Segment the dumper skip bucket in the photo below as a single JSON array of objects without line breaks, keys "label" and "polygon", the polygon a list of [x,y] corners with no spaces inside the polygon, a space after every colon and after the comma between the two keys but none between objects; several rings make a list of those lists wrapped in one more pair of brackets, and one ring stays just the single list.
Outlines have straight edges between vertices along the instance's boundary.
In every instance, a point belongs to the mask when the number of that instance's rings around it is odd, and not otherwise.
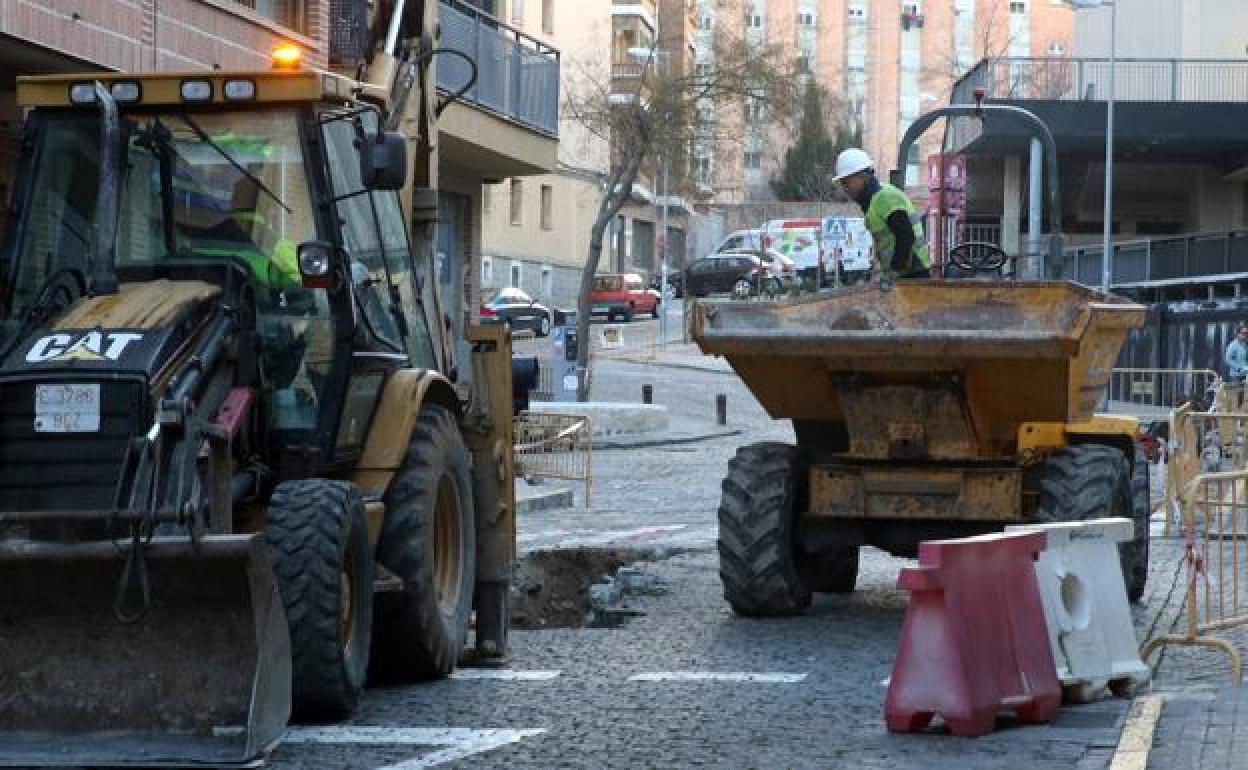
[{"label": "dumper skip bucket", "polygon": [[0,542],[0,766],[256,766],[280,738],[289,717],[291,671],[287,625],[262,535],[203,536],[195,546],[183,538],[158,538],[143,548],[151,603],[137,622],[121,623],[112,611],[129,544],[106,542],[67,545],[20,540]]}]

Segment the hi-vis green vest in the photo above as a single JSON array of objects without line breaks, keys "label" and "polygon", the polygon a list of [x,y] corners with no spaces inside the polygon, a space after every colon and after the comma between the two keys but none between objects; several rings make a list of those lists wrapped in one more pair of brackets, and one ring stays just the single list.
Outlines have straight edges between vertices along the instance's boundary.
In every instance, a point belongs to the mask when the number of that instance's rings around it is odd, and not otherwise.
[{"label": "hi-vis green vest", "polygon": [[921,223],[914,205],[902,191],[890,184],[882,183],[870,202],[865,219],[866,226],[872,236],[876,255],[881,273],[888,274],[892,272],[892,261],[896,248],[896,238],[888,226],[887,219],[897,210],[905,211],[912,224],[915,239],[911,264],[902,267],[902,273],[929,267],[928,251]]}]

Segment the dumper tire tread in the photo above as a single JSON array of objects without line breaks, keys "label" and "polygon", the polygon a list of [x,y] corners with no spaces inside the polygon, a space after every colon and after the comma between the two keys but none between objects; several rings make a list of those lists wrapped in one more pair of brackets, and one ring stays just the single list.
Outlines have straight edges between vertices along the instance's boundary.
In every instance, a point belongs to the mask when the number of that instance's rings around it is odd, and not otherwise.
[{"label": "dumper tire tread", "polygon": [[[476,551],[475,524],[472,478],[469,455],[453,414],[444,406],[428,404],[423,407],[415,425],[403,465],[392,480],[384,497],[386,513],[378,549],[378,561],[403,581],[403,590],[376,594],[376,627],[374,631],[371,676],[377,682],[398,683],[444,678],[452,672],[465,645],[473,603]],[[460,534],[460,579],[453,613],[443,613],[438,600],[434,563],[436,489],[444,473],[454,482],[459,508]]]},{"label": "dumper tire tread", "polygon": [[758,443],[741,447],[729,462],[728,472],[722,484],[721,504],[718,510],[720,573],[725,598],[737,614],[745,616],[774,616],[798,614],[811,605],[811,590],[802,577],[795,540],[797,527],[797,509],[805,494],[805,463],[799,450],[794,446],[776,443]]},{"label": "dumper tire tread", "polygon": [[[332,721],[348,717],[354,709],[366,681],[372,624],[374,567],[363,501],[358,489],[348,482],[319,479],[304,479],[278,483],[270,499],[266,516],[266,537],[290,633],[292,672],[292,716],[298,721]],[[340,603],[341,577],[348,558],[354,563],[352,640],[344,651]]]},{"label": "dumper tire tread", "polygon": [[[1133,486],[1130,466],[1124,453],[1116,447],[1096,444],[1083,444],[1061,448],[1047,458],[1041,470],[1040,493],[1035,519],[1036,523],[1075,522],[1108,517],[1120,517],[1135,520],[1133,506]],[[1125,586],[1130,592],[1132,575],[1138,562],[1136,542],[1119,544]]]},{"label": "dumper tire tread", "polygon": [[1132,543],[1120,545],[1129,602],[1138,602],[1143,596],[1147,581],[1150,552],[1151,522],[1152,511],[1149,462],[1143,449],[1137,445],[1131,480],[1132,506],[1132,518],[1134,525],[1134,538]]}]

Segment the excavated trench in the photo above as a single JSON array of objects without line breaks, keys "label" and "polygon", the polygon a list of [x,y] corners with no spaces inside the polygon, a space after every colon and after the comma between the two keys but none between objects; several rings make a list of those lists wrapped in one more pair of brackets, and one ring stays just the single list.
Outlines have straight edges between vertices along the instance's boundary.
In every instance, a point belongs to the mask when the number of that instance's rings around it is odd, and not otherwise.
[{"label": "excavated trench", "polygon": [[511,594],[512,628],[524,630],[571,628],[617,628],[642,613],[630,607],[629,597],[662,593],[664,589],[660,581],[641,567],[642,563],[663,560],[674,554],[669,549],[588,547],[584,548],[564,548],[532,552],[520,560]]}]

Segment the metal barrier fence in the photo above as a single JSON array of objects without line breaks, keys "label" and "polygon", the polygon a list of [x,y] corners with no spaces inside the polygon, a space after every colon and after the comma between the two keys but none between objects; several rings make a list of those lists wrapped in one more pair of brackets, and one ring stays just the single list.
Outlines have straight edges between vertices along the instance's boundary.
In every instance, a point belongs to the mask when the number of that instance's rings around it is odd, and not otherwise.
[{"label": "metal barrier fence", "polygon": [[[1242,411],[1232,390],[1220,385],[1215,395],[1215,402],[1211,411],[1197,411],[1189,404],[1179,408],[1173,414],[1164,453],[1166,463],[1165,488],[1162,505],[1165,512],[1164,535],[1172,534],[1175,524],[1182,523],[1182,493],[1201,474],[1248,471],[1248,412]],[[1234,405],[1234,410],[1225,408]]]},{"label": "metal barrier fence", "polygon": [[1206,369],[1117,368],[1112,371],[1106,395],[1109,412],[1131,414],[1142,419],[1153,421],[1168,421],[1173,410],[1187,403],[1198,403],[1219,380],[1217,372]]},{"label": "metal barrier fence", "polygon": [[[1226,231],[1119,241],[1111,244],[1111,281],[1114,286],[1146,285],[1194,277],[1241,276],[1248,274],[1248,230],[1230,230]],[[1061,277],[1091,286],[1100,286],[1102,279],[1102,247],[1099,243],[1066,249],[1060,269]]]},{"label": "metal barrier fence", "polygon": [[[982,60],[953,86],[953,103],[972,104],[974,88],[983,88],[988,99],[1030,99],[1076,101],[1105,100],[1111,68],[1109,60],[1102,58],[1036,57],[990,57]],[[1248,100],[1248,62],[1240,60],[1118,58],[1113,67],[1116,100],[1154,102],[1242,102]]]},{"label": "metal barrier fence", "polygon": [[[443,46],[463,53],[477,63],[477,83],[464,94],[465,100],[552,136],[558,136],[560,60],[559,51],[460,0],[441,0],[439,11]],[[471,78],[471,67],[459,58],[449,56],[438,60],[437,86],[445,91],[456,92]]]},{"label": "metal barrier fence", "polygon": [[608,325],[597,327],[597,337],[592,357],[600,359],[623,358],[634,361],[651,361],[655,359],[658,345],[656,329],[651,326],[646,327],[629,325],[621,326]]},{"label": "metal barrier fence", "polygon": [[[1214,637],[1212,633],[1248,623],[1248,469],[1229,472],[1199,474],[1187,483],[1181,493],[1182,532],[1185,540],[1186,598],[1184,608],[1187,618],[1186,633],[1168,634],[1149,640],[1140,651],[1145,661],[1157,650],[1167,645],[1207,647],[1224,651],[1230,659],[1233,684],[1240,685],[1242,676],[1242,658],[1238,649],[1227,640]],[[1237,415],[1240,421],[1248,419],[1248,415]]]},{"label": "metal barrier fence", "polygon": [[514,420],[514,458],[517,476],[547,478],[582,482],[584,490],[584,507],[589,508],[591,504],[592,470],[592,428],[589,416],[531,412],[521,412]]}]

